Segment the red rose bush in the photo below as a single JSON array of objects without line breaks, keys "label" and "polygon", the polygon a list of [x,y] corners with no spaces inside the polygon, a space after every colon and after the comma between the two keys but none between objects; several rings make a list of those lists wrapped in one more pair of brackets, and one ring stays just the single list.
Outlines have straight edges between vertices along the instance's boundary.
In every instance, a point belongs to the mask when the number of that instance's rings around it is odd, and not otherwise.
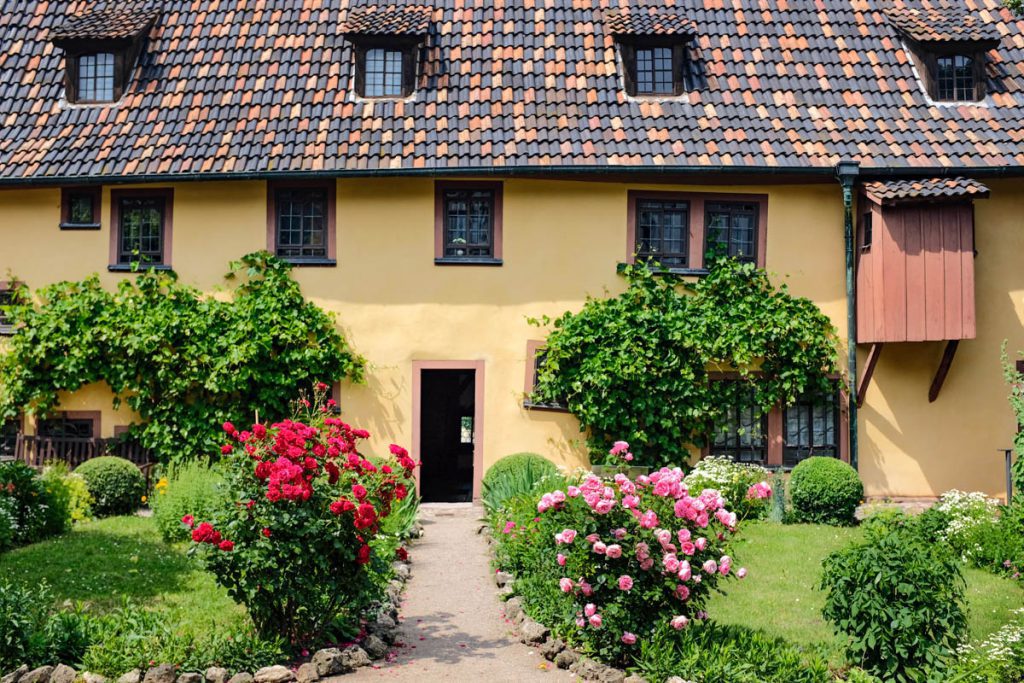
[{"label": "red rose bush", "polygon": [[384,573],[392,558],[376,558],[373,547],[383,519],[390,514],[392,505],[410,494],[415,463],[404,449],[392,444],[388,458],[370,460],[359,452],[359,443],[370,435],[332,415],[333,401],[326,400],[326,385],[319,384],[313,402],[301,401],[295,418],[240,431],[228,422],[222,425],[227,438],[219,464],[227,482],[221,507],[209,520],[197,520],[187,514],[181,521],[190,529],[194,549],[233,598],[246,606],[257,628],[265,635],[280,635],[296,646],[316,642],[325,630],[346,619],[351,626],[374,596],[374,569]]}]

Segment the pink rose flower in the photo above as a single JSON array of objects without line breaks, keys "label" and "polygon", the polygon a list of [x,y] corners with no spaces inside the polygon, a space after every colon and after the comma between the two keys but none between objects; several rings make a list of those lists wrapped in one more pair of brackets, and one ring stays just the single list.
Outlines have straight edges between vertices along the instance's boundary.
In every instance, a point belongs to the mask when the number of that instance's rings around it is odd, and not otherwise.
[{"label": "pink rose flower", "polygon": [[740,568],[737,572],[737,577],[741,579],[745,578],[747,575],[747,569],[745,568]]},{"label": "pink rose flower", "polygon": [[566,556],[563,554],[559,553],[556,558],[558,565],[564,567],[566,563]]},{"label": "pink rose flower", "polygon": [[706,537],[700,537],[695,541],[695,546],[698,551],[703,551],[706,549],[708,541]]},{"label": "pink rose flower", "polygon": [[677,533],[677,538],[680,544],[686,543],[690,540],[692,536],[690,530],[685,528],[681,528]]},{"label": "pink rose flower", "polygon": [[615,539],[620,540],[624,538],[627,534],[626,528],[618,528],[613,531],[613,535]]},{"label": "pink rose flower", "polygon": [[566,499],[566,495],[560,490],[556,490],[551,494],[553,502],[556,504],[564,503]]},{"label": "pink rose flower", "polygon": [[647,571],[651,570],[654,565],[654,560],[649,557],[640,561],[640,566],[642,570]]},{"label": "pink rose flower", "polygon": [[629,444],[624,441],[615,441],[612,447],[609,452],[612,455],[619,455],[625,453],[629,450]]},{"label": "pink rose flower", "polygon": [[559,580],[559,584],[560,588],[564,593],[569,593],[573,591],[574,585],[572,580],[564,577]]},{"label": "pink rose flower", "polygon": [[602,542],[598,541],[593,545],[592,549],[595,554],[604,554],[606,551],[606,545]]},{"label": "pink rose flower", "polygon": [[631,590],[634,584],[632,577],[628,575],[623,575],[618,578],[618,586],[620,590],[627,591]]},{"label": "pink rose flower", "polygon": [[679,600],[685,601],[689,598],[690,594],[690,590],[686,585],[678,584],[675,593]]},{"label": "pink rose flower", "polygon": [[694,543],[688,541],[681,543],[680,548],[680,552],[688,556],[693,556],[696,550],[696,547]]},{"label": "pink rose flower", "polygon": [[667,554],[663,556],[663,565],[666,571],[670,573],[675,573],[679,571],[680,563],[677,557],[673,554]]},{"label": "pink rose flower", "polygon": [[718,570],[718,566],[715,560],[708,559],[710,560],[705,561],[702,567],[703,571],[707,574],[716,574]]},{"label": "pink rose flower", "polygon": [[600,540],[600,536],[596,533],[592,533],[585,537],[590,544],[594,544]]},{"label": "pink rose flower", "polygon": [[593,590],[591,585],[585,581],[581,581],[579,584],[580,589],[584,596],[589,597],[593,594]]},{"label": "pink rose flower", "polygon": [[621,637],[621,642],[627,645],[633,645],[636,643],[637,639],[636,635],[632,633],[628,632],[624,632]]},{"label": "pink rose flower", "polygon": [[653,510],[649,510],[642,514],[640,520],[640,524],[642,528],[652,529],[656,527],[658,523],[658,519],[656,514]]},{"label": "pink rose flower", "polygon": [[580,488],[576,486],[567,486],[567,493],[568,497],[573,498],[577,498],[580,494]]},{"label": "pink rose flower", "polygon": [[595,614],[589,617],[589,622],[592,628],[599,629],[602,625],[602,618],[600,614]]},{"label": "pink rose flower", "polygon": [[680,615],[673,618],[670,622],[671,625],[674,629],[679,630],[686,628],[690,620],[684,615]]},{"label": "pink rose flower", "polygon": [[692,567],[688,561],[682,561],[679,566],[677,576],[681,581],[687,581],[691,579],[692,575]]},{"label": "pink rose flower", "polygon": [[606,551],[607,558],[616,559],[622,556],[622,551],[621,547],[617,544],[612,544],[607,546]]},{"label": "pink rose flower", "polygon": [[596,612],[596,606],[592,603],[587,603],[584,608],[584,615],[587,617],[593,616]]},{"label": "pink rose flower", "polygon": [[586,620],[582,617],[578,617],[576,620],[576,624],[578,628],[583,629],[586,625]]}]

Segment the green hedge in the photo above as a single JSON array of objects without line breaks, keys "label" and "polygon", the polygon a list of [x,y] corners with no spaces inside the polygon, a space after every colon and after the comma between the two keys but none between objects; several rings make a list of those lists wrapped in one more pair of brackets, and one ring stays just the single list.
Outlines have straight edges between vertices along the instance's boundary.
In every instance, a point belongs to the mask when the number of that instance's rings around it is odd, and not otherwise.
[{"label": "green hedge", "polygon": [[145,493],[145,480],[138,468],[128,460],[112,456],[103,456],[86,461],[74,471],[84,478],[90,493],[94,499],[93,511],[96,516],[107,516],[132,513],[140,506],[142,497]]}]

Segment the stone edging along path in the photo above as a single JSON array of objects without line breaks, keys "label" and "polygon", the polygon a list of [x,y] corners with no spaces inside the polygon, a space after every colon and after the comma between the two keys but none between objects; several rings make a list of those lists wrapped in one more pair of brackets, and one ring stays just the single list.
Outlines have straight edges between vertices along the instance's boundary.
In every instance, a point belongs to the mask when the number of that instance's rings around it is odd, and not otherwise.
[{"label": "stone edging along path", "polygon": [[[395,576],[387,588],[385,600],[370,617],[365,625],[367,635],[359,642],[317,651],[308,662],[292,667],[281,665],[266,667],[255,672],[232,672],[220,667],[209,667],[205,672],[181,671],[173,664],[158,664],[145,670],[135,669],[117,678],[115,683],[309,683],[353,672],[388,657],[397,637],[400,604],[406,583],[411,578],[411,563],[396,560],[393,564]],[[65,663],[40,667],[31,670],[25,664],[10,672],[1,672],[0,683],[109,683],[104,676],[88,672],[77,672]],[[420,535],[421,530],[418,526],[414,536]]]}]

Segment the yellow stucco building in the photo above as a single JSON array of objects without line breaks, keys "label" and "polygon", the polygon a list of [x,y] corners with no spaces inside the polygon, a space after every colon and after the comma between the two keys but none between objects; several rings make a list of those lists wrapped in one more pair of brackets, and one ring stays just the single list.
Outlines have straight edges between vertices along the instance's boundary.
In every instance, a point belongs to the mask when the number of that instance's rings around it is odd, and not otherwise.
[{"label": "yellow stucco building", "polygon": [[[722,21],[695,27],[670,3],[642,2],[632,9],[562,8],[575,23],[537,9],[463,8],[460,1],[384,9],[306,0],[287,10],[205,15],[199,4],[176,13],[143,12],[128,19],[82,2],[15,9],[0,68],[0,271],[34,288],[99,272],[105,286],[133,276],[127,264],[141,252],[207,292],[222,286],[228,261],[264,248],[296,263],[293,274],[307,297],[337,315],[341,330],[369,363],[365,386],[340,386],[342,410],[372,433],[371,449],[407,443],[421,456],[436,499],[478,495],[483,469],[505,454],[533,450],[567,466],[587,464],[578,424],[567,412],[523,406],[542,334],[527,318],[558,315],[624,286],[618,265],[650,252],[687,277],[701,277],[705,247],[713,241],[760,265],[831,317],[844,344],[854,343],[862,405],[852,416],[847,393],[825,408],[770,419],[763,444],[719,443],[720,449],[787,466],[811,451],[855,459],[870,497],[932,497],[951,488],[1005,494],[1004,455],[1016,428],[1001,371],[1000,346],[1024,350],[1024,139],[1007,131],[1024,120],[1024,109],[1003,95],[1019,81],[964,74],[949,94],[926,47],[951,41],[971,59],[1000,64],[1022,81],[1022,26],[996,7],[995,34],[913,41],[898,16],[864,10],[863,3],[835,3],[841,22],[782,8],[771,20],[723,11]],[[112,436],[134,419],[127,410],[114,410],[107,388],[93,385],[62,397],[64,416],[97,437]],[[785,27],[808,19],[821,29],[823,45],[784,44]],[[234,44],[226,53],[207,28],[219,21]],[[761,39],[761,48],[729,40],[737,27]],[[871,111],[856,101],[876,81]],[[891,73],[877,74],[864,55],[882,59]],[[404,55],[375,63],[373,49]],[[955,244],[942,230],[955,213]],[[656,40],[643,16],[660,17]],[[34,419],[10,428],[35,434]]]}]

